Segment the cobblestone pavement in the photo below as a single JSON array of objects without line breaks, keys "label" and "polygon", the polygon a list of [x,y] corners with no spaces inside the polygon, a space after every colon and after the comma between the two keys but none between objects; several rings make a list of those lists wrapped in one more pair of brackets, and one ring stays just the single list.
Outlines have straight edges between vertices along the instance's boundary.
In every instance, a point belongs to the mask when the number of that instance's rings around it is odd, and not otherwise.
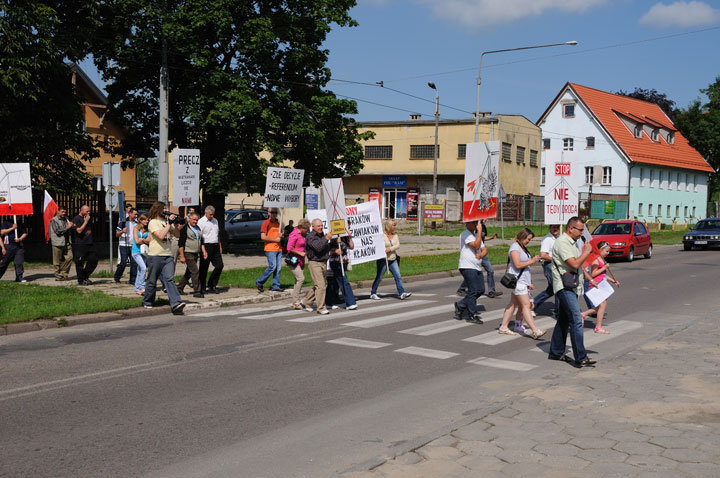
[{"label": "cobblestone pavement", "polygon": [[540,385],[537,380],[516,386],[517,393],[495,412],[392,459],[371,470],[344,473],[344,478],[407,477],[590,477],[720,477],[720,382],[717,377],[720,364],[720,322],[714,318],[701,320],[691,326],[592,368],[576,369],[568,365],[545,377]]}]

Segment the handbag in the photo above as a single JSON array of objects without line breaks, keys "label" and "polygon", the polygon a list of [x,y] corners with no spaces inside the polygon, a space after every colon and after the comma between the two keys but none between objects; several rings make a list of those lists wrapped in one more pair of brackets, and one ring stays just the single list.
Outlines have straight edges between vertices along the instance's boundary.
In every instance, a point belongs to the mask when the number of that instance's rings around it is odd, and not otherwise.
[{"label": "handbag", "polygon": [[575,290],[579,283],[579,276],[577,272],[573,273],[574,272],[567,272],[561,273],[559,267],[553,262],[558,272],[561,277],[561,281],[564,289],[569,290]]},{"label": "handbag", "polygon": [[509,289],[515,289],[517,285],[518,277],[525,271],[526,267],[522,269],[518,275],[512,274],[509,270],[510,259],[508,258],[505,274],[501,277],[500,283],[505,287]]},{"label": "handbag", "polygon": [[288,267],[294,267],[298,265],[299,260],[297,256],[293,254],[287,254],[284,260]]}]

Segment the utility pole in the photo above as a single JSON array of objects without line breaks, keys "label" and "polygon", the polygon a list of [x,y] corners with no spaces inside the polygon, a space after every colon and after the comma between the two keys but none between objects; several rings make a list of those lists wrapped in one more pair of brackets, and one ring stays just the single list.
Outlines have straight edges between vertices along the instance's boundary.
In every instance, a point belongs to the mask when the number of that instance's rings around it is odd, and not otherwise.
[{"label": "utility pole", "polygon": [[440,114],[439,103],[439,95],[438,91],[434,82],[428,82],[428,86],[434,90],[435,90],[436,103],[435,112],[435,135],[434,156],[433,175],[432,198],[432,203],[437,205],[437,171],[439,151],[438,148],[438,140],[439,118]]},{"label": "utility pole", "polygon": [[167,41],[163,33],[162,40],[162,54],[160,74],[159,123],[159,141],[158,180],[158,201],[169,204],[169,176],[168,153],[168,128],[169,106],[168,83]]}]

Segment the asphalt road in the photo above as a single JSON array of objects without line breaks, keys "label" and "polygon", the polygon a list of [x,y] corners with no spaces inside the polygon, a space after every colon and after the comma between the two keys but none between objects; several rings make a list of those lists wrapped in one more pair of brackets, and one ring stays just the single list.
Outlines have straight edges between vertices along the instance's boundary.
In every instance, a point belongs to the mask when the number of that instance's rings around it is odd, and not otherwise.
[{"label": "asphalt road", "polygon": [[[389,294],[381,301],[360,300],[358,311],[336,311],[325,317],[274,304],[223,309],[180,317],[162,316],[0,337],[0,436],[3,448],[0,476],[241,476],[245,477],[330,476],[367,463],[374,457],[388,455],[417,439],[497,404],[551,373],[574,374],[583,372],[566,364],[546,360],[545,351],[554,321],[546,316],[550,303],[539,310],[538,320],[549,327],[547,339],[538,342],[526,337],[510,338],[496,334],[500,312],[510,298],[507,292],[499,299],[480,298],[486,323],[478,326],[452,321],[452,301],[459,280],[447,279],[409,283],[406,288],[415,294],[407,302],[388,295],[394,293],[392,279],[386,279],[380,291]],[[599,363],[678,327],[686,326],[717,307],[717,251],[682,252],[678,247],[656,247],[654,258],[612,264],[622,286],[611,299],[606,323],[611,335],[599,335],[586,328],[586,346]],[[539,291],[545,284],[539,266],[531,271]],[[367,299],[367,291],[356,291],[360,299]]]}]

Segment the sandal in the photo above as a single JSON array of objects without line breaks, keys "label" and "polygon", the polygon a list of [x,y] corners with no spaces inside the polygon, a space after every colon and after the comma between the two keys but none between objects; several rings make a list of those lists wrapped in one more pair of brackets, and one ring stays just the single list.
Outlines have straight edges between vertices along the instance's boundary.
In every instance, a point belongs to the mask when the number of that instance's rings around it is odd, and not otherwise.
[{"label": "sandal", "polygon": [[514,332],[506,328],[506,329],[499,328],[498,331],[499,334],[508,335],[514,336],[515,335],[519,335]]},{"label": "sandal", "polygon": [[536,331],[532,332],[530,336],[535,340],[539,340],[542,336],[546,334],[547,331],[543,329],[539,329]]},{"label": "sandal", "polygon": [[587,358],[587,359],[577,362],[578,365],[583,366],[594,366],[597,362],[597,361],[593,359]]},{"label": "sandal", "polygon": [[594,331],[596,333],[605,334],[609,334],[611,333],[607,330],[601,327],[599,328],[595,328]]},{"label": "sandal", "polygon": [[303,307],[302,307],[300,303],[296,302],[292,304],[293,309],[296,310],[302,310],[305,308]]}]

